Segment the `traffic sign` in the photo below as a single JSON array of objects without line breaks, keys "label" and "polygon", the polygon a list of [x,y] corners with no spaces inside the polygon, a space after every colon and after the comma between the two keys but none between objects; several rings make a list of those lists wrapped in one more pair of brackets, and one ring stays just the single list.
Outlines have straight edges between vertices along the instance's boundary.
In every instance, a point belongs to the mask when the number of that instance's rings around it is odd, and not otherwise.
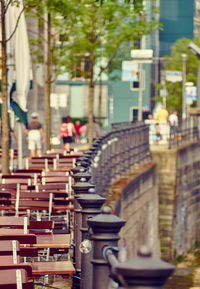
[{"label": "traffic sign", "polygon": [[190,87],[186,87],[185,89],[186,93],[186,97],[192,99],[192,100],[196,100],[197,90],[198,89],[194,86]]},{"label": "traffic sign", "polygon": [[122,81],[139,81],[138,74],[139,74],[138,71],[138,64],[137,64],[132,61],[123,61],[122,64]]},{"label": "traffic sign", "polygon": [[178,71],[166,71],[165,73],[166,77],[166,81],[173,82],[177,82],[182,81],[182,72]]},{"label": "traffic sign", "polygon": [[133,49],[135,50],[131,50],[131,57],[132,57],[134,62],[139,63],[152,63],[153,59],[153,50],[151,49]]}]

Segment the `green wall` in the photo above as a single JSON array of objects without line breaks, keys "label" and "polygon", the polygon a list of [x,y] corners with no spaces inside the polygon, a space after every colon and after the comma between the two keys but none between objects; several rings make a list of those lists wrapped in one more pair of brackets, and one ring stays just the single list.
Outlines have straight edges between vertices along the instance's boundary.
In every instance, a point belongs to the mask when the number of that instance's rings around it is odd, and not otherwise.
[{"label": "green wall", "polygon": [[[112,81],[109,86],[109,95],[113,97],[113,116],[114,117],[110,116],[110,122],[112,123],[119,122],[123,122],[132,120],[130,111],[131,107],[138,107],[138,96],[139,92],[138,90],[134,90],[134,91],[130,89],[130,82],[123,82],[120,80],[116,81]],[[145,88],[143,91],[143,107],[148,106],[149,108],[150,100],[150,64],[145,64],[144,63],[143,68],[145,72]],[[119,76],[121,80],[121,72],[118,72],[118,76]]]}]

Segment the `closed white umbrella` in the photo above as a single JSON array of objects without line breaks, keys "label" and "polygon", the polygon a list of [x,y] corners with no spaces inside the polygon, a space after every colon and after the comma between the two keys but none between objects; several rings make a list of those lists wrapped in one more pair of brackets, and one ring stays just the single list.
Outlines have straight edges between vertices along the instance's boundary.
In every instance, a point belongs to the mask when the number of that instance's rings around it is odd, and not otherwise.
[{"label": "closed white umbrella", "polygon": [[[22,12],[23,8],[23,4],[22,0],[20,0],[18,6],[12,5],[13,14],[14,22],[14,27],[17,23],[17,28],[14,37],[15,62],[16,72],[16,96],[15,100],[18,105],[24,113],[24,115],[27,110],[27,97],[30,85],[30,54],[28,37],[27,28],[24,12]],[[18,121],[17,136],[18,134],[18,167],[19,169],[23,168],[22,141],[22,125],[20,121]]]},{"label": "closed white umbrella", "polygon": [[[22,13],[20,18],[16,32],[15,39],[15,53],[16,75],[16,99],[19,106],[20,106],[23,111],[27,111],[27,95],[29,90],[30,84],[30,54],[28,37],[26,21],[25,22],[25,17],[24,13]],[[17,22],[17,20],[20,15],[20,13],[23,9],[22,0],[20,0],[19,3],[18,7],[15,7],[15,19]]]}]

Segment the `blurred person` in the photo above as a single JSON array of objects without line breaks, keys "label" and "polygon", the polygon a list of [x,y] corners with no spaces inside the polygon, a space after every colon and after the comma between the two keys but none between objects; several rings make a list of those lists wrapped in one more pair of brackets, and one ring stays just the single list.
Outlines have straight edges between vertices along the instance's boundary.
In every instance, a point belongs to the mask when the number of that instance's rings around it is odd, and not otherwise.
[{"label": "blurred person", "polygon": [[161,131],[160,130],[160,126],[158,122],[155,124],[155,139],[154,144],[159,144],[159,143],[162,139]]},{"label": "blurred person", "polygon": [[79,130],[80,132],[80,142],[83,143],[87,143],[86,133],[86,129],[87,125],[85,122],[83,125],[82,124]]},{"label": "blurred person", "polygon": [[167,143],[167,140],[169,136],[169,129],[168,116],[169,116],[168,112],[165,107],[166,106],[161,106],[160,110],[157,112],[156,121],[159,123],[160,133],[163,145],[165,143]]},{"label": "blurred person", "polygon": [[[96,119],[93,119],[93,141],[101,136],[101,128],[99,124],[94,120]],[[88,123],[86,126],[86,137],[88,140]]]},{"label": "blurred person", "polygon": [[156,137],[155,122],[151,113],[148,114],[148,119],[146,119],[144,120],[145,124],[147,124],[149,127],[149,143],[152,144],[156,141]]},{"label": "blurred person", "polygon": [[80,143],[80,139],[81,133],[80,132],[81,124],[79,120],[78,119],[75,123],[74,127],[75,129],[75,141],[76,143]]},{"label": "blurred person", "polygon": [[62,138],[64,146],[65,149],[68,150],[70,149],[70,146],[73,140],[73,134],[75,134],[75,129],[70,116],[67,116],[65,120],[66,121],[62,123],[60,127],[60,131],[59,136]]},{"label": "blurred person", "polygon": [[159,123],[162,122],[166,122],[167,124],[169,114],[168,113],[168,112],[164,106],[162,106],[160,110],[157,112],[157,116],[156,118]]},{"label": "blurred person", "polygon": [[27,134],[28,148],[30,151],[30,157],[41,156],[42,152],[42,144],[44,144],[44,131],[43,131],[41,123],[38,120],[38,114],[37,112],[33,112],[31,115],[32,120],[31,121],[28,125],[27,129],[25,131],[26,136]]},{"label": "blurred person", "polygon": [[177,112],[175,109],[169,116],[170,132],[170,136],[175,136],[176,131],[177,133],[178,123],[178,119]]},{"label": "blurred person", "polygon": [[149,119],[149,115],[152,115],[148,106],[145,106],[144,108],[143,115],[143,119],[144,121],[148,119]]}]

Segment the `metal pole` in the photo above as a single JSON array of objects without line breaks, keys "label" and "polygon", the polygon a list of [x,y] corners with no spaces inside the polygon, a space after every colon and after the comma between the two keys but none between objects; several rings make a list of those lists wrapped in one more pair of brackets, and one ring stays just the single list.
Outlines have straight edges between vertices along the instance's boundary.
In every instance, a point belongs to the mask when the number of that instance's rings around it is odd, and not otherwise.
[{"label": "metal pole", "polygon": [[107,289],[110,281],[109,273],[109,269],[108,262],[104,260],[102,253],[105,246],[112,246],[116,247],[119,239],[120,239],[119,234],[120,229],[125,225],[125,221],[116,216],[112,215],[110,207],[104,207],[101,212],[101,214],[87,220],[89,226],[92,230],[93,250],[93,257],[92,261],[93,267],[93,284],[92,288],[99,289]]},{"label": "metal pole", "polygon": [[198,68],[197,83],[197,107],[200,107],[200,60],[198,60]]},{"label": "metal pole", "polygon": [[166,99],[167,95],[166,86],[166,77],[165,72],[163,69],[161,72],[161,77],[162,91],[163,103],[163,105],[166,109]]},{"label": "metal pole", "polygon": [[[87,180],[83,178],[81,180],[74,185],[73,184],[72,188],[74,191],[74,244],[75,248],[74,250],[75,262],[76,272],[78,276],[77,277],[79,278],[81,270],[81,253],[79,249],[79,247],[81,240],[81,230],[80,232],[82,220],[81,219],[81,207],[77,200],[77,198],[81,196],[82,194],[86,194],[89,193],[89,189],[94,187],[95,186],[89,183],[85,181]],[[72,287],[75,288],[76,288],[76,284]]]},{"label": "metal pole", "polygon": [[142,121],[142,117],[143,103],[143,82],[142,84],[143,76],[143,67],[142,63],[139,63],[139,84],[138,99],[138,120],[141,121]]},{"label": "metal pole", "polygon": [[[105,198],[103,198],[96,194],[94,189],[90,189],[91,194],[82,195],[79,199],[78,197],[77,200],[81,206],[82,224],[81,230],[82,234],[82,242],[84,239],[88,239],[88,226],[87,221],[88,219],[97,215],[100,214],[100,209],[104,202],[105,202]],[[91,262],[92,258],[92,252],[93,254],[92,250],[90,253],[84,254],[81,255],[81,289],[92,289],[92,266]]]},{"label": "metal pole", "polygon": [[18,119],[17,124],[17,134],[18,138],[17,136],[18,144],[18,169],[22,169],[23,167],[23,157],[22,150],[23,152],[22,145],[22,125],[20,121]]},{"label": "metal pole", "polygon": [[186,117],[186,95],[185,90],[186,74],[186,64],[187,56],[186,54],[182,54],[182,68],[183,72],[181,73],[183,73],[182,78],[182,119],[186,119],[187,115]]}]

